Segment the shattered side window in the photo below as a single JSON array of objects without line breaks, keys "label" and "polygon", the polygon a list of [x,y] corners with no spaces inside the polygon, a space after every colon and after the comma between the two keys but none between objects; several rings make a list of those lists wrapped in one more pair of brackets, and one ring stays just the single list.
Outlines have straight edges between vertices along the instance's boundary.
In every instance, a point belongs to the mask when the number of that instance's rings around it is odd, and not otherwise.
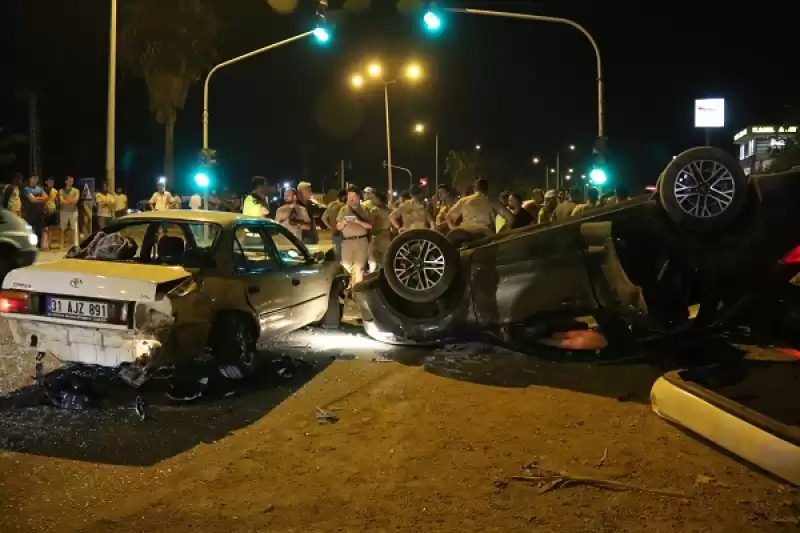
[{"label": "shattered side window", "polygon": [[268,244],[261,231],[257,230],[253,231],[244,227],[240,227],[235,229],[235,238],[233,244],[233,262],[237,270],[250,272],[257,271],[278,270],[278,263],[272,252],[272,248]]}]

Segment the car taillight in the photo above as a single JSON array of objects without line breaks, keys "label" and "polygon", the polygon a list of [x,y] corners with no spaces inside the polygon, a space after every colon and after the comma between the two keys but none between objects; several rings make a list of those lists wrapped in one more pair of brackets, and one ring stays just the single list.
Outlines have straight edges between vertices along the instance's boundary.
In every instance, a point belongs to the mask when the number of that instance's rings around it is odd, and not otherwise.
[{"label": "car taillight", "polygon": [[0,291],[0,312],[7,313],[27,313],[28,309],[28,293],[21,291]]},{"label": "car taillight", "polygon": [[785,265],[800,264],[800,246],[797,246],[786,254],[779,262],[780,264]]}]

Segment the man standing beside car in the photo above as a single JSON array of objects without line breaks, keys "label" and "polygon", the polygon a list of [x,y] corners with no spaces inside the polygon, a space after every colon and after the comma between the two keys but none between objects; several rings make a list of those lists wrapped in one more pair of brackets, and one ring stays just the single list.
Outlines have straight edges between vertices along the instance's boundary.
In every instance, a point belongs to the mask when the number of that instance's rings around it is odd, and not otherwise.
[{"label": "man standing beside car", "polygon": [[306,244],[318,244],[319,240],[317,232],[316,221],[321,210],[320,206],[312,199],[312,188],[310,182],[303,182],[298,183],[297,195],[297,203],[304,208],[309,219],[308,227],[303,230],[302,235],[302,242]]},{"label": "man standing beside car", "polygon": [[390,221],[390,213],[387,203],[387,196],[381,191],[373,191],[373,206],[369,213],[372,226],[371,231],[371,238],[369,244],[369,268],[370,272],[376,272],[378,267],[392,240],[392,224]]},{"label": "man standing beside car", "polygon": [[486,179],[481,178],[476,180],[474,188],[475,192],[458,200],[445,216],[450,231],[446,237],[458,247],[469,242],[496,232],[496,221],[498,216],[503,218],[504,223],[501,229],[504,231],[512,227],[514,222],[514,215],[504,206],[489,199],[488,194],[488,183]]},{"label": "man standing beside car", "polygon": [[342,265],[351,275],[351,287],[363,279],[365,265],[368,263],[369,256],[368,251],[369,244],[368,235],[372,227],[367,210],[361,204],[360,191],[354,186],[349,186],[346,205],[342,207],[337,216],[337,229],[342,232]]},{"label": "man standing beside car", "polygon": [[284,192],[284,196],[285,204],[277,209],[275,217],[275,221],[280,224],[292,233],[297,239],[302,241],[304,231],[308,229],[311,223],[309,215],[305,208],[297,202],[297,192],[292,188],[287,188]]},{"label": "man standing beside car", "polygon": [[391,225],[401,233],[412,229],[435,228],[435,222],[426,205],[422,198],[422,191],[420,187],[416,185],[412,185],[409,192],[411,199],[398,206],[391,214],[389,218]]},{"label": "man standing beside car", "polygon": [[341,262],[341,246],[342,242],[341,233],[337,228],[337,219],[339,212],[346,202],[348,193],[346,189],[342,189],[337,192],[336,198],[328,206],[320,218],[322,222],[332,233],[332,239],[334,246],[337,260]]},{"label": "man standing beside car", "polygon": [[80,198],[80,191],[74,187],[74,176],[67,176],[65,182],[65,187],[59,191],[60,206],[59,219],[61,234],[61,249],[64,250],[64,245],[66,232],[67,228],[72,230],[72,238],[74,247],[79,244],[78,213],[78,205]]}]

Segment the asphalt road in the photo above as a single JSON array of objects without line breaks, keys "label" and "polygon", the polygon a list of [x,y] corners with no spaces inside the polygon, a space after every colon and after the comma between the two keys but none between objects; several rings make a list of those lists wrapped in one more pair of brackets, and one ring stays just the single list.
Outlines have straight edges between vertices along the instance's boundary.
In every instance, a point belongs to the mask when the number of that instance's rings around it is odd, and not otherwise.
[{"label": "asphalt road", "polygon": [[[800,514],[800,494],[654,416],[648,406],[649,387],[663,369],[640,361],[600,364],[543,347],[534,357],[479,344],[462,344],[438,351],[394,349],[365,338],[354,328],[332,334],[310,329],[281,339],[263,354],[264,365],[257,378],[245,383],[227,381],[201,363],[181,381],[153,380],[139,393],[146,402],[144,421],[133,410],[136,393],[105,372],[93,373],[91,391],[98,404],[85,412],[54,408],[32,383],[34,355],[9,348],[4,324],[0,324],[0,461],[0,531],[7,533],[42,531],[73,532],[436,531],[646,532],[784,532]],[[537,496],[537,487],[509,479],[528,465],[684,493],[685,499],[638,492],[609,492],[586,487],[563,488]],[[164,393],[175,387],[190,387],[204,377],[210,383],[195,403],[171,402]],[[732,345],[706,344],[682,350],[686,360],[729,356]],[[618,354],[597,354],[598,359],[614,360]]]}]

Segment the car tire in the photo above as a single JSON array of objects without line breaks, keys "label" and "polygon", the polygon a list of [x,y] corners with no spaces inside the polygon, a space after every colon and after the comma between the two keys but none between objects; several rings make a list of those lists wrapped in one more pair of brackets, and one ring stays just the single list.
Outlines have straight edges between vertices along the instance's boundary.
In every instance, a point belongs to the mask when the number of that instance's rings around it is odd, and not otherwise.
[{"label": "car tire", "polygon": [[344,312],[343,292],[345,283],[340,280],[335,280],[332,284],[329,295],[328,307],[320,322],[320,326],[325,329],[338,329],[341,325]]},{"label": "car tire", "polygon": [[745,208],[749,188],[748,179],[739,162],[731,155],[719,148],[705,146],[687,150],[675,157],[667,166],[659,178],[658,190],[661,203],[668,217],[684,229],[695,232],[705,232],[718,231],[726,228],[740,216]]},{"label": "car tire", "polygon": [[254,374],[258,366],[258,358],[257,354],[255,328],[247,316],[241,313],[223,313],[217,317],[212,326],[209,342],[213,358],[219,365],[234,366],[239,369],[242,375],[246,376]]},{"label": "car tire", "polygon": [[[453,284],[460,266],[460,253],[441,233],[426,229],[416,229],[403,232],[390,243],[383,258],[383,274],[390,288],[401,298],[418,303],[432,302],[443,296]],[[413,270],[407,277],[401,274]],[[428,266],[423,266],[426,261]],[[425,276],[420,275],[427,272]]]}]

